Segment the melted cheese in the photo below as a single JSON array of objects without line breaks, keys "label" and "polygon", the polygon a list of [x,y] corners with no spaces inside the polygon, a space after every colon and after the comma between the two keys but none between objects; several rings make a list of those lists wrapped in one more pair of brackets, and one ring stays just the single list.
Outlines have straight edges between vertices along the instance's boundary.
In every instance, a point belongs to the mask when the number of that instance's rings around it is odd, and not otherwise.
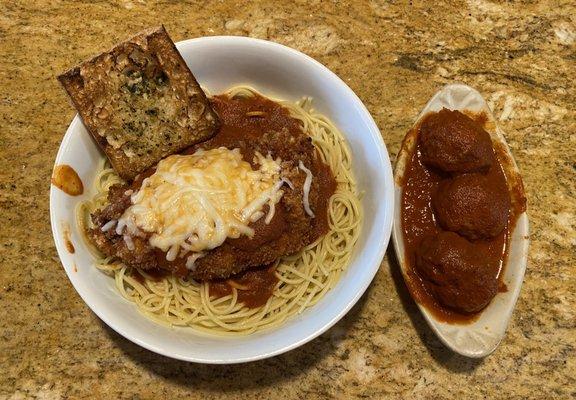
[{"label": "melted cheese", "polygon": [[[249,163],[243,160],[239,149],[230,150],[223,147],[206,151],[200,150],[191,155],[173,155],[159,162],[155,173],[144,180],[140,189],[131,195],[132,204],[118,221],[116,228],[119,235],[125,229],[132,236],[142,236],[143,232],[150,234],[148,243],[168,253],[166,258],[170,261],[189,252],[199,253],[219,246],[228,238],[236,238],[243,234],[250,236],[254,234],[253,230],[247,225],[265,215],[261,208],[267,203],[270,208],[266,221],[271,220],[274,209],[273,205],[280,200],[283,193],[280,189],[284,182],[280,177],[280,160],[273,160],[270,156],[265,157],[257,153],[255,163],[259,164],[259,168],[254,171]],[[188,267],[192,269],[193,259]]]},{"label": "melted cheese", "polygon": [[310,206],[309,197],[313,176],[312,172],[299,160],[299,167],[306,175],[306,176],[303,188],[303,205],[305,210],[307,214],[313,218],[315,218],[315,215]]}]

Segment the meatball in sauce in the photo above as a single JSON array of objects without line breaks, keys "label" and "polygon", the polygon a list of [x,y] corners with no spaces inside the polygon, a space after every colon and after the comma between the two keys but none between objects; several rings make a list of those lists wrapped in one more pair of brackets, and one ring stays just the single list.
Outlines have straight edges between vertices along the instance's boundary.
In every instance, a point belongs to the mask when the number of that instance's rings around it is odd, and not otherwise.
[{"label": "meatball in sauce", "polygon": [[435,215],[441,227],[446,230],[455,232],[471,240],[480,239],[487,239],[495,237],[505,229],[508,219],[510,208],[510,196],[504,179],[500,179],[496,176],[473,173],[458,176],[454,178],[441,181],[437,190],[433,195],[432,202]]},{"label": "meatball in sauce", "polygon": [[496,295],[498,288],[497,278],[500,264],[494,259],[475,256],[475,245],[454,232],[440,232],[424,238],[416,251],[416,269],[419,275],[428,282],[433,295],[438,298],[440,302],[446,306],[459,311],[470,313],[478,312],[488,305],[492,298]]},{"label": "meatball in sauce", "polygon": [[482,172],[487,171],[494,163],[494,154],[489,134],[469,117],[461,112],[445,109],[439,112],[430,114],[422,123],[419,134],[419,148],[422,154],[422,160],[425,165],[449,173],[459,173]]},{"label": "meatball in sauce", "polygon": [[501,281],[502,268],[505,259],[511,217],[510,194],[505,176],[489,135],[482,126],[485,116],[470,117],[460,112],[443,109],[439,112],[428,114],[410,135],[416,135],[416,147],[403,173],[402,221],[408,277],[408,286],[415,300],[426,307],[439,320],[454,323],[468,323],[474,320],[504,286]]}]

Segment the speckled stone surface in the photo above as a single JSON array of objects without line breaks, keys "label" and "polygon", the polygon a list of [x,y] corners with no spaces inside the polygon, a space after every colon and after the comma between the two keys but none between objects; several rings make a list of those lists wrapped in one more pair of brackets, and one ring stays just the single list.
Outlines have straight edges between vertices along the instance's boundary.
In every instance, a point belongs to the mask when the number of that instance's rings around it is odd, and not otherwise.
[{"label": "speckled stone surface", "polygon": [[[459,398],[576,399],[576,5],[572,0],[454,1],[333,1],[261,2],[225,1],[123,1],[1,1],[0,8],[0,399],[150,398],[255,399],[385,398],[440,399]],[[217,34],[246,35],[281,42],[311,55],[342,77],[366,104],[379,126],[393,159],[406,130],[431,95],[445,83],[460,81],[475,87],[490,101],[524,176],[532,231],[529,263],[522,292],[505,339],[494,354],[483,360],[469,360],[451,353],[435,338],[405,290],[391,247],[373,284],[355,308],[330,331],[305,346],[276,358],[244,365],[212,366],[183,363],[154,354],[129,342],[101,323],[74,291],[58,261],[51,235],[48,208],[49,178],[59,143],[74,112],[55,78],[58,73],[144,28],[164,22],[174,40]]]}]

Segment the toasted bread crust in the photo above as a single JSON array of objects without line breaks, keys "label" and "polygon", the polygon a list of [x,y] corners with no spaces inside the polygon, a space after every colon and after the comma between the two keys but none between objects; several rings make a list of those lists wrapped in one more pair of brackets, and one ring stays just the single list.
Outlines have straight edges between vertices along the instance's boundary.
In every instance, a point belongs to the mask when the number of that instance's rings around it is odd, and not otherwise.
[{"label": "toasted bread crust", "polygon": [[87,129],[108,157],[112,165],[121,177],[130,180],[142,171],[157,163],[160,159],[213,136],[219,124],[219,120],[202,90],[164,28],[164,26],[145,30],[132,38],[66,72],[58,77],[80,115]]}]

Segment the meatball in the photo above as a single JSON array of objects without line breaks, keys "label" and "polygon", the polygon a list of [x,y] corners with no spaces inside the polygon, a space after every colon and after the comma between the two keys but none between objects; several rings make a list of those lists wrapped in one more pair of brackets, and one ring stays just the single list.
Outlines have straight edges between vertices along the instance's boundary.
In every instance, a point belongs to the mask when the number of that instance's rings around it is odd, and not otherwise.
[{"label": "meatball", "polygon": [[465,313],[473,313],[481,310],[488,305],[492,298],[496,295],[498,288],[497,276],[499,267],[496,262],[489,264],[483,259],[475,256],[475,245],[464,238],[452,232],[441,232],[437,234],[425,237],[416,252],[416,269],[419,275],[423,279],[435,298],[446,307]]},{"label": "meatball", "polygon": [[465,174],[449,179],[443,180],[431,199],[436,218],[441,227],[446,230],[456,232],[472,240],[483,238],[491,238],[500,234],[507,224],[511,200],[505,181],[500,179],[492,179],[488,176],[480,174]]},{"label": "meatball", "polygon": [[422,161],[428,166],[450,173],[484,172],[488,170],[494,162],[494,154],[489,134],[470,118],[461,112],[449,110],[444,108],[440,112],[432,114],[425,118],[420,128],[419,138]]}]

